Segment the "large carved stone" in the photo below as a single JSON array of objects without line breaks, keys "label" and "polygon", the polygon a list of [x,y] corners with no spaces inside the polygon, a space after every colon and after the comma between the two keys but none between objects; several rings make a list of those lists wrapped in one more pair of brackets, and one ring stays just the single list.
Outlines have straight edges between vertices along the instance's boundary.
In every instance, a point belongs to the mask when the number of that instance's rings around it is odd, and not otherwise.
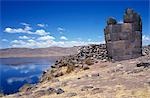
[{"label": "large carved stone", "polygon": [[110,18],[108,19],[106,28],[104,30],[106,45],[108,53],[108,56],[115,60],[121,60],[134,58],[138,57],[142,55],[142,22],[140,15],[139,15],[131,9],[127,8],[129,9],[126,9],[123,20],[125,22],[121,24],[117,24],[117,22],[114,18]]},{"label": "large carved stone", "polygon": [[110,25],[117,24],[117,22],[113,17],[109,17],[111,18],[108,18],[107,23],[107,25]]},{"label": "large carved stone", "polygon": [[124,23],[133,23],[134,25],[135,32],[136,31],[142,31],[142,23],[140,15],[137,15],[139,14],[133,11],[134,10],[127,8],[129,9],[126,9],[124,16]]}]

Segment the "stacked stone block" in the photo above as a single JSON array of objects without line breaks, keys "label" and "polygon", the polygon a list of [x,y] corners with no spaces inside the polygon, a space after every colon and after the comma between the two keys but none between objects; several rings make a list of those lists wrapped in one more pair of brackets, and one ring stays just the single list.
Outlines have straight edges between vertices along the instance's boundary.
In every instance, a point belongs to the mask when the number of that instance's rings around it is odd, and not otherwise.
[{"label": "stacked stone block", "polygon": [[122,60],[134,58],[138,57],[142,55],[142,23],[140,15],[139,15],[131,9],[126,9],[124,16],[124,20],[123,18],[124,23],[117,23],[117,22],[114,18],[110,18],[108,19],[106,28],[104,29],[106,45],[108,53],[108,56],[115,60]]}]

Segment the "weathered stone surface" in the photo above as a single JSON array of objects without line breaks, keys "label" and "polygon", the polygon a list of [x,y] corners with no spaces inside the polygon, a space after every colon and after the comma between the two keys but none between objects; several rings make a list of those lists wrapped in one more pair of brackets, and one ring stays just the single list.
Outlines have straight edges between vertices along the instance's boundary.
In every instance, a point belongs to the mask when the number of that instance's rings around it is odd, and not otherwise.
[{"label": "weathered stone surface", "polygon": [[56,91],[56,94],[60,94],[65,93],[63,92],[65,91],[60,88],[59,87]]},{"label": "weathered stone surface", "polygon": [[90,68],[86,65],[84,65],[83,68],[83,70],[88,70]]},{"label": "weathered stone surface", "polygon": [[86,76],[90,77],[99,77],[100,76],[99,73],[93,73]]},{"label": "weathered stone surface", "polygon": [[145,67],[150,67],[150,63],[146,62],[142,62],[140,63],[139,64],[138,62],[137,67],[142,67],[147,68]]},{"label": "weathered stone surface", "polygon": [[34,96],[38,98],[45,95],[45,93],[46,95],[45,90],[38,90],[40,91],[36,91],[34,94]]},{"label": "weathered stone surface", "polygon": [[116,24],[118,22],[112,17],[110,17],[107,22],[107,26],[108,25]]},{"label": "weathered stone surface", "polygon": [[49,87],[46,91],[47,94],[54,94],[56,90],[53,88]]},{"label": "weathered stone surface", "polygon": [[103,93],[104,90],[101,88],[94,88],[91,90],[91,94]]},{"label": "weathered stone surface", "polygon": [[41,77],[40,82],[52,80],[54,77],[58,77],[62,76],[67,73],[68,74],[72,72],[72,71],[76,71],[77,72],[81,70],[86,70],[90,68],[89,66],[94,64],[98,60],[104,61],[104,62],[109,60],[110,58],[108,56],[106,49],[106,45],[104,44],[94,45],[96,44],[90,44],[92,45],[84,46],[83,46],[78,49],[78,53],[74,55],[69,55],[71,56],[64,57],[59,60],[56,61],[54,65],[52,65],[51,69],[44,72],[43,71],[42,79]]},{"label": "weathered stone surface", "polygon": [[[142,28],[142,24],[140,15],[139,15],[131,9],[127,9],[125,12],[124,17],[124,23],[120,24],[122,23],[117,24],[116,20],[112,19],[110,19],[107,21],[107,25],[105,29],[104,29],[106,45],[108,54],[108,56],[115,60],[121,60],[134,58],[138,57],[142,55],[142,32],[141,34]],[[111,22],[108,25],[108,23],[110,20]]]},{"label": "weathered stone surface", "polygon": [[19,90],[19,92],[29,92],[33,90],[35,87],[36,89],[35,85],[30,84],[26,84],[22,86]]},{"label": "weathered stone surface", "polygon": [[77,96],[77,93],[71,92],[72,93],[68,93],[66,97],[70,97],[68,98],[75,96]]},{"label": "weathered stone surface", "polygon": [[91,86],[86,85],[88,86],[83,86],[81,89],[81,91],[88,91],[93,88],[95,87]]},{"label": "weathered stone surface", "polygon": [[48,95],[52,94],[57,93],[57,92],[58,91],[53,88],[49,87],[48,89],[43,90],[39,90],[35,92],[34,91],[34,96],[39,98],[40,97],[44,95]]},{"label": "weathered stone surface", "polygon": [[131,23],[123,23],[121,26],[121,32],[132,32],[133,30],[133,24]]},{"label": "weathered stone surface", "polygon": [[150,45],[146,46],[145,45],[142,49],[142,54],[145,55],[150,55]]},{"label": "weathered stone surface", "polygon": [[137,15],[139,14],[133,11],[133,10],[128,8],[125,13],[124,16],[124,23],[132,23],[133,25],[134,32],[135,31],[142,31],[142,23],[140,15]]}]

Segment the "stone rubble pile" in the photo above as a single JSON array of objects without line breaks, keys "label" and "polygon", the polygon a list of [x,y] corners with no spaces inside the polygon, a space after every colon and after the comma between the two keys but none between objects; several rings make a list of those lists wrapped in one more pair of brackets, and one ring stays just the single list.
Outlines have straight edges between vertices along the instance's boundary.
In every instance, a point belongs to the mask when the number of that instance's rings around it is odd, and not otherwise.
[{"label": "stone rubble pile", "polygon": [[[91,45],[79,47],[78,52],[77,54],[68,56],[66,57],[62,57],[62,59],[56,61],[54,65],[51,66],[51,69],[48,70],[44,72],[43,73],[42,77],[40,81],[42,82],[46,80],[50,80],[54,77],[58,77],[76,70],[77,71],[82,70],[86,70],[90,68],[88,66],[92,65],[98,61],[99,60],[105,61],[110,60],[110,59],[107,54],[106,47],[106,45],[104,44],[94,45],[96,44],[91,44]],[[65,71],[63,70],[66,69]]]},{"label": "stone rubble pile", "polygon": [[[20,88],[19,92],[22,92],[22,95],[26,95],[31,94],[33,93],[35,98],[36,96],[38,98],[45,95],[56,94],[61,94],[65,92],[63,89],[59,88],[55,88],[49,87],[46,89],[41,89],[37,91],[33,92],[32,91],[36,89],[36,85],[27,84],[25,85],[21,88]],[[16,97],[19,97],[19,94],[16,94]]]},{"label": "stone rubble pile", "polygon": [[146,46],[145,45],[142,49],[142,54],[145,55],[150,55],[150,45]]},{"label": "stone rubble pile", "polygon": [[106,48],[106,45],[104,44],[97,45],[91,44],[93,45],[85,46],[81,47],[78,51],[78,55],[77,53],[78,58],[83,59],[89,58],[90,56],[90,58],[103,60],[104,59],[108,59]]},{"label": "stone rubble pile", "polygon": [[97,45],[93,44],[87,46],[83,46],[78,49],[78,53],[74,55],[69,55],[71,56],[64,57],[61,59],[56,61],[55,64],[56,65],[50,66],[53,68],[65,66],[69,65],[73,65],[71,66],[78,64],[83,64],[92,65],[92,61],[93,62],[97,60],[109,60],[109,57],[107,56],[106,45],[104,44]]},{"label": "stone rubble pile", "polygon": [[[54,65],[52,65],[50,69],[42,73],[44,74],[42,76],[40,82],[51,80],[53,80],[55,76],[56,77],[63,76],[65,74],[71,73],[73,71],[77,72],[81,70],[88,70],[90,65],[94,65],[93,64],[98,62],[99,61],[105,62],[106,61],[112,61],[114,60],[110,58],[107,53],[106,46],[105,44],[95,45],[96,44],[91,44],[91,45],[79,47],[78,52],[77,54],[64,57],[63,57],[60,59],[56,61]],[[145,46],[147,47],[143,47],[143,54],[145,55],[149,55],[150,53],[150,46]]]}]

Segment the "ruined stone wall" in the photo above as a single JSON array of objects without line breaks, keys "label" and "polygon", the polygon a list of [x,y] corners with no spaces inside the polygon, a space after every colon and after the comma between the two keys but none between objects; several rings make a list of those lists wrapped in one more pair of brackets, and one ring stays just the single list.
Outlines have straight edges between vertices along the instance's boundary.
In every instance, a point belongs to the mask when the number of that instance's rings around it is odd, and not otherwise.
[{"label": "ruined stone wall", "polygon": [[104,30],[105,36],[106,45],[109,57],[110,57],[115,60],[122,60],[134,58],[138,57],[142,55],[142,23],[140,15],[139,15],[131,9],[127,9],[125,12],[123,22],[125,23],[117,23],[117,21],[113,18],[109,18],[107,22],[107,25]]}]

